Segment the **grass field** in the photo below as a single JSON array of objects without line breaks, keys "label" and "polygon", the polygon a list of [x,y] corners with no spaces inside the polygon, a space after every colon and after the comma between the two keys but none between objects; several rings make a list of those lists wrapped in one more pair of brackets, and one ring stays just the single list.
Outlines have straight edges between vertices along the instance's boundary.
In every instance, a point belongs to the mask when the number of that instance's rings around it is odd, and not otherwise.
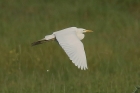
[{"label": "grass field", "polygon": [[[140,85],[140,0],[87,0],[89,1],[81,0],[25,0],[0,0],[0,93],[132,93],[135,86]],[[31,47],[31,43],[37,40],[42,38],[46,35],[58,30],[72,26],[81,27],[87,29],[93,30],[95,33],[87,33],[85,39],[82,41],[85,47],[85,51],[87,56],[88,66],[89,70],[83,71],[74,66],[65,53],[61,48],[56,42],[49,42],[39,46]]]}]

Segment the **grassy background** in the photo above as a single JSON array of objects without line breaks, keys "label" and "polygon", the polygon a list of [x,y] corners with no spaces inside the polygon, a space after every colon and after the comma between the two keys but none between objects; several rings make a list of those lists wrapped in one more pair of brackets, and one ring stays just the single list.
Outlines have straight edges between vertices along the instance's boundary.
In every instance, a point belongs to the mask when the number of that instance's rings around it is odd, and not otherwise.
[{"label": "grassy background", "polygon": [[[0,67],[0,93],[131,93],[136,85],[140,85],[140,19],[140,0],[87,0],[89,1],[81,0],[15,0],[0,0]],[[33,42],[44,37],[44,36],[53,32],[71,26],[82,27],[82,28],[94,30],[94,33],[90,34],[86,34],[86,38],[82,41],[84,44],[88,62],[89,69],[85,71],[81,71],[75,67],[61,48],[56,42],[49,42],[40,46],[32,47],[29,45]]]}]

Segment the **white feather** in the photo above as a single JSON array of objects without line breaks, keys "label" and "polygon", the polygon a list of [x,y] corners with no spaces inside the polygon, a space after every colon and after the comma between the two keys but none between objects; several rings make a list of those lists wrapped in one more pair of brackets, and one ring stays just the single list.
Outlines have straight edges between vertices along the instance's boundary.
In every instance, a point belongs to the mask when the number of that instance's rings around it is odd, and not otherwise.
[{"label": "white feather", "polygon": [[82,28],[73,27],[69,27],[71,28],[68,28],[54,32],[52,35],[46,35],[45,38],[42,39],[32,43],[33,46],[36,45],[44,43],[46,41],[53,40],[57,40],[60,45],[66,53],[70,59],[77,67],[85,70],[88,69],[87,64],[86,56],[85,53],[83,43],[79,40],[82,40],[84,38],[84,34],[82,33],[88,32],[92,32],[91,30],[87,30]]},{"label": "white feather", "polygon": [[87,62],[85,53],[83,44],[82,43],[76,34],[76,31],[74,29],[70,31],[68,31],[68,28],[66,31],[64,30],[52,33],[55,35],[55,36],[60,45],[64,50],[69,57],[76,66],[78,66],[78,68],[85,69],[83,70],[88,69],[87,66]]},{"label": "white feather", "polygon": [[51,35],[46,35],[44,39],[46,40],[50,40],[55,38],[55,35],[53,34]]}]

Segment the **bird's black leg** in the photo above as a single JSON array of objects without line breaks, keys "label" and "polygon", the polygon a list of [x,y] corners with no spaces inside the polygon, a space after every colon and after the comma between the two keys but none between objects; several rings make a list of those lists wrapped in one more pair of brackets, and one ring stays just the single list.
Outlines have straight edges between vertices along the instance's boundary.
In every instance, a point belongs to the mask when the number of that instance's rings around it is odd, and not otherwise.
[{"label": "bird's black leg", "polygon": [[48,40],[38,40],[40,41],[33,42],[31,45],[33,46],[41,44],[47,41]]}]

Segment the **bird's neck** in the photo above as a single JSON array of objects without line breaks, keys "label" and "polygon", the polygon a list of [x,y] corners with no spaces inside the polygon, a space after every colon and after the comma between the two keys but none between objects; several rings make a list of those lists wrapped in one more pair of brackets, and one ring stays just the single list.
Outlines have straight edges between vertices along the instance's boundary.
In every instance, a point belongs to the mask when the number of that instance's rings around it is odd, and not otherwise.
[{"label": "bird's neck", "polygon": [[78,40],[82,40],[84,38],[84,34],[77,34],[77,37],[80,39]]}]

